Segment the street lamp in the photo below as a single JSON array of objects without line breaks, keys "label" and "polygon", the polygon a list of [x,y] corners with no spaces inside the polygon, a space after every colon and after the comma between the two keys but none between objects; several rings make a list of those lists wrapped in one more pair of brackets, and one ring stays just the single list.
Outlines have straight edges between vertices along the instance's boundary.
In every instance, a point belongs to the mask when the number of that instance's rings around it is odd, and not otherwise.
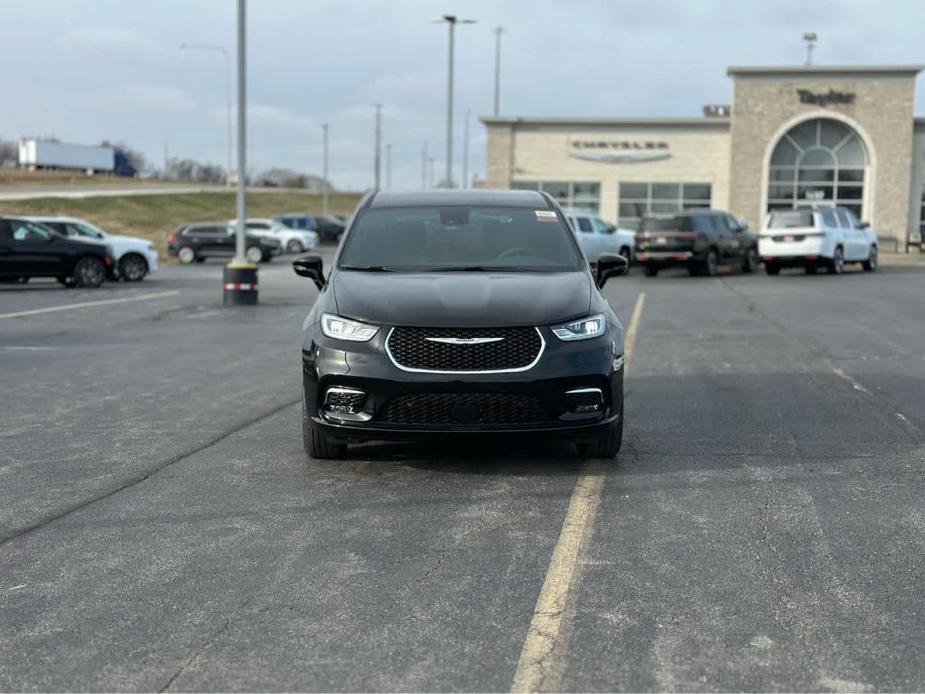
[{"label": "street lamp", "polygon": [[805,64],[807,66],[812,66],[812,57],[815,44],[817,40],[817,34],[814,32],[807,32],[803,34],[803,39],[807,45],[807,56]]},{"label": "street lamp", "polygon": [[226,94],[227,98],[226,111],[227,161],[226,186],[230,187],[233,163],[232,142],[233,137],[232,132],[232,74],[230,57],[227,50],[223,46],[217,45],[195,44],[184,43],[178,47],[182,50],[199,50],[204,51],[219,52],[223,55],[226,66]]},{"label": "street lamp", "polygon": [[453,107],[454,50],[455,24],[474,24],[477,20],[467,19],[460,19],[453,15],[445,15],[435,21],[435,23],[448,23],[448,72],[447,123],[446,148],[447,152],[446,171],[446,179],[445,184],[447,188],[453,188],[452,165],[453,146],[452,141]]}]

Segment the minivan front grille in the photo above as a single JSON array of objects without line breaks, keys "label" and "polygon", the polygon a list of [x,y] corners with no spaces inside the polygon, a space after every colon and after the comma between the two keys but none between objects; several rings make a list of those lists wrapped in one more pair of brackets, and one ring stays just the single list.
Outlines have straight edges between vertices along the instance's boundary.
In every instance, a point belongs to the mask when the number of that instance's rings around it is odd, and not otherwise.
[{"label": "minivan front grille", "polygon": [[391,330],[386,341],[386,348],[394,364],[401,369],[408,371],[443,373],[491,373],[525,371],[537,362],[545,347],[545,343],[538,329],[530,327],[486,328],[418,328],[396,327]]},{"label": "minivan front grille", "polygon": [[376,420],[383,425],[428,427],[433,426],[454,426],[488,428],[515,425],[534,425],[547,423],[554,420],[543,402],[534,396],[510,393],[427,393],[399,395],[389,401]]}]

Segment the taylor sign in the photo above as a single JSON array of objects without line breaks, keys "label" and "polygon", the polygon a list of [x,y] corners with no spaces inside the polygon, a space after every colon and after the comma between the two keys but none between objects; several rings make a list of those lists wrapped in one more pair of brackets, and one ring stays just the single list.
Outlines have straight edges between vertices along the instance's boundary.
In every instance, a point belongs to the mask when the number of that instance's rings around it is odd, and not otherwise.
[{"label": "taylor sign", "polygon": [[856,94],[845,92],[839,92],[834,90],[830,90],[826,93],[814,93],[808,90],[796,90],[801,103],[822,106],[827,106],[831,104],[854,104]]},{"label": "taylor sign", "polygon": [[670,157],[669,146],[667,142],[659,141],[598,140],[597,140],[577,140],[571,142],[571,156],[580,159],[599,162],[614,163],[628,163],[661,160]]}]

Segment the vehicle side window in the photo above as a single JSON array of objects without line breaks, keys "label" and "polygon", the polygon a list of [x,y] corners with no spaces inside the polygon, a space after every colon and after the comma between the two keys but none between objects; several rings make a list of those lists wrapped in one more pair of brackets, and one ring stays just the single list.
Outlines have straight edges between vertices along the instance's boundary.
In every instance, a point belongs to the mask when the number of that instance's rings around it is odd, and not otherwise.
[{"label": "vehicle side window", "polygon": [[51,237],[51,232],[32,224],[24,221],[15,220],[10,222],[12,229],[12,238],[16,241],[33,241],[46,240]]},{"label": "vehicle side window", "polygon": [[266,223],[258,222],[250,222],[246,224],[246,229],[266,230],[270,230],[272,226]]},{"label": "vehicle side window", "polygon": [[714,233],[716,229],[714,225],[714,218],[709,215],[697,215],[692,217],[694,231],[702,233],[710,234]]},{"label": "vehicle side window", "polygon": [[87,237],[92,236],[77,225],[72,223],[67,223],[65,224],[58,224],[50,225],[54,229],[60,233],[65,234],[70,237],[78,237],[82,236]]},{"label": "vehicle side window", "polygon": [[597,233],[606,234],[610,233],[610,228],[608,224],[604,221],[598,217],[593,217],[591,221],[593,222],[594,229]]},{"label": "vehicle side window", "polygon": [[849,226],[853,228],[860,228],[860,222],[851,210],[845,209],[844,208],[843,212],[848,221]]},{"label": "vehicle side window", "polygon": [[579,231],[585,233],[589,233],[593,232],[593,228],[590,219],[583,217],[577,217],[578,227]]},{"label": "vehicle side window", "polygon": [[62,235],[71,236],[76,235],[68,228],[70,225],[59,222],[43,222],[44,226],[48,227],[52,229],[56,232]]},{"label": "vehicle side window", "polygon": [[836,208],[835,213],[837,217],[839,223],[842,228],[852,228],[853,226],[851,222],[846,213],[846,211],[840,208]]},{"label": "vehicle side window", "polygon": [[726,214],[723,217],[726,227],[731,231],[735,233],[741,232],[742,229],[737,220],[730,215]]},{"label": "vehicle side window", "polygon": [[6,220],[0,219],[0,240],[9,240],[11,237],[11,228],[9,222]]},{"label": "vehicle side window", "polygon": [[838,228],[839,225],[833,210],[829,208],[823,208],[819,212],[822,222],[824,226],[832,228]]}]

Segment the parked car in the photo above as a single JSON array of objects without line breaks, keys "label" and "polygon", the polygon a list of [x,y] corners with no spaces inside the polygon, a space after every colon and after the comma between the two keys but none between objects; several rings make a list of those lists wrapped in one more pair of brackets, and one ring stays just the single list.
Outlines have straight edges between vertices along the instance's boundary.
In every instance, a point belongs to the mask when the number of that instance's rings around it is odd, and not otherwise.
[{"label": "parked car", "polygon": [[76,240],[60,235],[48,227],[24,218],[14,217],[0,217],[0,280],[7,282],[27,282],[34,277],[53,277],[66,286],[89,288],[99,287],[115,263],[112,247],[102,241],[90,240]]},{"label": "parked car", "polygon": [[312,230],[319,235],[321,241],[336,242],[345,229],[345,222],[334,215],[324,214],[315,215],[301,214],[278,215],[272,219],[292,229]]},{"label": "parked car", "polygon": [[866,222],[860,222],[851,210],[842,207],[824,206],[815,207],[772,211],[768,214],[759,239],[759,252],[764,261],[767,274],[776,276],[783,267],[803,267],[808,274],[824,267],[830,274],[841,274],[846,263],[860,263],[865,271],[874,272],[878,265],[878,244],[876,235]]},{"label": "parked car", "polygon": [[615,225],[607,222],[596,215],[577,211],[565,210],[566,215],[584,253],[592,267],[596,264],[598,257],[603,254],[617,254],[631,260],[635,243],[634,235],[632,231],[618,229]]},{"label": "parked car", "polygon": [[93,240],[106,242],[113,249],[115,260],[115,277],[127,281],[142,281],[149,273],[158,272],[158,255],[154,246],[150,241],[142,238],[110,234],[89,222],[78,218],[57,216],[39,217],[34,216],[29,218],[50,228],[59,234],[78,240]]},{"label": "parked car", "polygon": [[[318,242],[318,235],[314,232],[309,230],[291,229],[279,222],[272,219],[258,218],[248,218],[246,222],[247,233],[257,236],[271,237],[279,241],[284,253],[301,253],[315,247]],[[230,220],[229,224],[233,227],[237,225],[237,220]]]},{"label": "parked car", "polygon": [[693,275],[714,276],[722,265],[740,268],[744,272],[754,272],[760,263],[757,240],[746,225],[724,211],[701,209],[670,214],[647,215],[642,218],[636,237],[636,260],[642,267],[646,276],[656,276],[660,270],[675,267],[685,268]]},{"label": "parked car", "polygon": [[560,208],[550,194],[534,191],[456,191],[369,194],[360,204],[329,276],[325,278],[321,256],[304,256],[292,263],[297,274],[312,279],[321,292],[303,325],[303,441],[310,458],[339,458],[351,441],[498,432],[559,436],[576,442],[582,456],[613,458],[621,447],[623,423],[623,328],[600,290],[608,277],[625,273],[629,263],[621,256],[602,255],[592,273]]},{"label": "parked car", "polygon": [[[235,228],[223,222],[207,222],[183,225],[168,237],[168,254],[177,257],[180,263],[185,264],[204,261],[209,257],[234,257],[236,243],[236,232]],[[260,236],[247,233],[245,256],[250,263],[268,262],[272,257],[281,253],[281,245],[279,240],[266,236]]]}]

